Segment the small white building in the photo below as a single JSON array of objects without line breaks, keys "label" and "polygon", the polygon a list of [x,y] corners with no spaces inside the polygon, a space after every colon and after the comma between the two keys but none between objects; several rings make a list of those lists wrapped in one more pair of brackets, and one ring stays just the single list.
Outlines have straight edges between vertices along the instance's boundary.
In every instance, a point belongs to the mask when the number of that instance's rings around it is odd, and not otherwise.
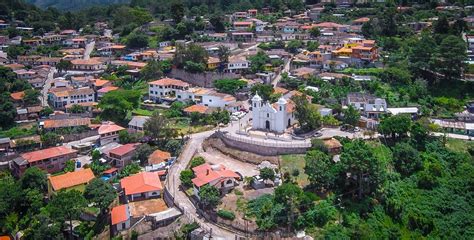
[{"label": "small white building", "polygon": [[262,98],[257,94],[252,98],[252,128],[257,129],[271,131],[279,133],[283,133],[285,130],[296,122],[294,115],[294,111],[295,107],[293,102],[282,97],[276,103],[272,104],[267,102],[263,102]]},{"label": "small white building", "polygon": [[123,204],[125,205],[120,205],[113,208],[112,207],[111,214],[111,219],[112,231],[115,233],[128,229],[131,225],[131,216],[129,206],[128,204]]},{"label": "small white building", "polygon": [[347,105],[351,105],[362,113],[366,117],[372,119],[379,119],[380,115],[386,113],[387,109],[387,104],[385,99],[362,93],[349,93],[347,97]]}]

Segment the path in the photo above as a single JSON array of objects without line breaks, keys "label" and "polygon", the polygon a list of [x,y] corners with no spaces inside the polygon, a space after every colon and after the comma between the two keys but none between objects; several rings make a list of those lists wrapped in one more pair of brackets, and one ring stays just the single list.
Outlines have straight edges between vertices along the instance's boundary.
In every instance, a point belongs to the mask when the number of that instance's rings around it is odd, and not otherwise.
[{"label": "path", "polygon": [[95,41],[93,41],[91,42],[86,44],[84,53],[83,58],[84,60],[88,60],[90,59],[90,55],[94,49],[95,45]]},{"label": "path", "polygon": [[56,72],[56,68],[52,67],[49,72],[42,89],[41,88],[41,93],[39,97],[41,102],[41,104],[43,107],[47,107],[48,105],[48,92],[51,87],[52,82],[54,78],[54,73]]}]

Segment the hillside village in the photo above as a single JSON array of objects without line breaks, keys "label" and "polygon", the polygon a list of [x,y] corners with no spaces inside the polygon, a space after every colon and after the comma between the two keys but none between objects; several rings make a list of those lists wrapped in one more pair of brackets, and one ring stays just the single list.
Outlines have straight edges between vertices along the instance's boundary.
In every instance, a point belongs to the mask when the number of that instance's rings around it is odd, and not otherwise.
[{"label": "hillside village", "polygon": [[97,16],[81,23],[73,19],[86,13],[63,13],[53,9],[41,10],[19,2],[24,12],[43,14],[44,23],[24,17],[12,7],[0,12],[0,217],[0,234],[9,239],[109,239],[255,239],[438,238],[471,239],[474,229],[472,192],[474,148],[474,94],[472,53],[474,49],[474,14],[472,6],[443,2],[431,4],[415,3],[396,5],[382,1],[288,1],[279,8],[271,4],[248,7],[244,5],[216,14],[207,13],[185,1],[170,1],[170,13],[164,14],[139,5],[117,5],[119,15],[104,16],[106,7],[95,7]]}]

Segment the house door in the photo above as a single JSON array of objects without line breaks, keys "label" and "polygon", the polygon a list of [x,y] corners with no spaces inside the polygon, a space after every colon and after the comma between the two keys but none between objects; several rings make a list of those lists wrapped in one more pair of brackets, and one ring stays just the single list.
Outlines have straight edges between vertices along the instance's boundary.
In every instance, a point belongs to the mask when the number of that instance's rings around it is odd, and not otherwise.
[{"label": "house door", "polygon": [[287,129],[288,128],[291,126],[291,119],[288,119]]},{"label": "house door", "polygon": [[267,119],[266,121],[265,126],[266,129],[270,130],[270,123]]}]

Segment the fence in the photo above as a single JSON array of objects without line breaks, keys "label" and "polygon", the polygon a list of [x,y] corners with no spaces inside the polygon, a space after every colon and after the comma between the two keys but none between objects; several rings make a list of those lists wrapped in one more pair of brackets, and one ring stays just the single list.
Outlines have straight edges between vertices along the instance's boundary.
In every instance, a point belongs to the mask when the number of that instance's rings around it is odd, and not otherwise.
[{"label": "fence", "polygon": [[[287,142],[286,138],[284,142],[273,142],[265,141],[265,139],[257,140],[250,139],[246,137],[241,137],[226,133],[228,134],[222,134],[223,137],[229,139],[245,143],[267,147],[294,148],[307,148],[311,147],[311,143],[307,142],[296,142],[295,141]],[[278,138],[272,137],[268,137],[277,141]]]}]

